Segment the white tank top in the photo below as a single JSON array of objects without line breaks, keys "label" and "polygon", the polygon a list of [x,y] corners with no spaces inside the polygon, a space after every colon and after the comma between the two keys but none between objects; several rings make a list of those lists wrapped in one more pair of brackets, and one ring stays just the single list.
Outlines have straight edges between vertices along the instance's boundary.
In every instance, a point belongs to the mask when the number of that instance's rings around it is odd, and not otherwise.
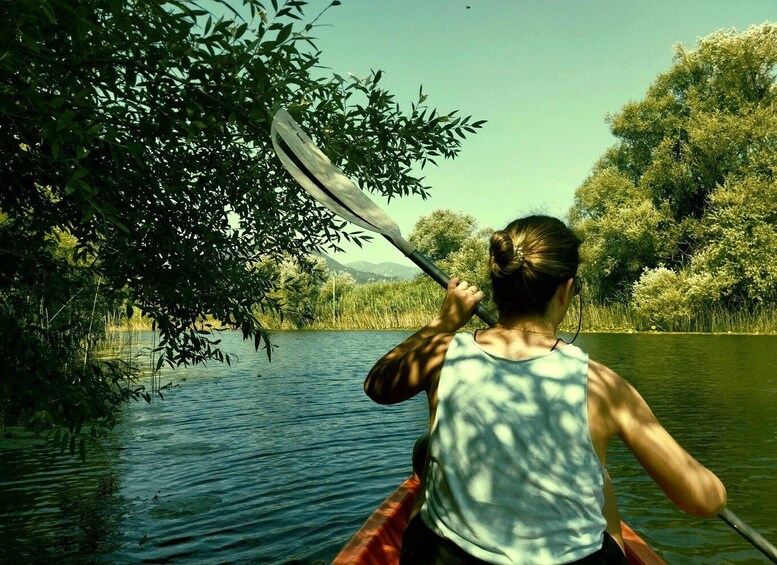
[{"label": "white tank top", "polygon": [[450,540],[471,555],[491,563],[557,564],[571,562],[600,550],[607,521],[603,517],[605,472],[592,446],[587,413],[588,355],[575,346],[566,346],[534,359],[515,361],[495,356],[482,349],[469,333],[458,333],[452,340],[440,375],[436,419],[431,431],[425,501],[420,513],[425,524],[438,534]]}]

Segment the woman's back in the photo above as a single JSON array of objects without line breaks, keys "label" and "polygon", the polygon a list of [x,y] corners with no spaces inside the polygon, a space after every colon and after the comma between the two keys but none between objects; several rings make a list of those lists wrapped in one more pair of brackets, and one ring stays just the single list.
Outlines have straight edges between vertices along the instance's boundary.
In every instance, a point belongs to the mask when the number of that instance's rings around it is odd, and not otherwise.
[{"label": "woman's back", "polygon": [[437,388],[437,415],[430,435],[430,457],[427,471],[426,502],[421,512],[424,521],[439,534],[453,541],[473,556],[495,563],[566,563],[590,554],[601,548],[606,524],[603,514],[605,472],[593,448],[589,432],[586,401],[587,395],[588,356],[577,347],[567,346],[529,359],[515,360],[494,355],[478,345],[471,334],[458,334],[450,343]]}]

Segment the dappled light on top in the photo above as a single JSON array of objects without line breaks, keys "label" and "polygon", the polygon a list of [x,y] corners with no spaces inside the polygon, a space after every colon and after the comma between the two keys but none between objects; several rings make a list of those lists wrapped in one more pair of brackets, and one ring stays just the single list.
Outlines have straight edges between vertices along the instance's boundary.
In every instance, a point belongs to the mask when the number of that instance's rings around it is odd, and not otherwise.
[{"label": "dappled light on top", "polygon": [[[459,539],[456,532],[469,531],[469,536],[490,553],[475,556],[510,559],[510,548],[520,547],[536,557],[538,563],[558,562],[555,546],[566,546],[569,540],[583,551],[600,548],[605,522],[601,514],[591,510],[603,507],[604,470],[594,450],[590,437],[586,407],[587,355],[575,346],[568,346],[536,358],[517,361],[496,357],[483,350],[469,334],[459,334],[452,343],[447,356],[457,362],[443,368],[438,391],[437,419],[432,427],[430,442],[429,509],[452,539]],[[443,508],[434,493],[439,488],[449,506],[451,500],[462,505],[457,508]],[[472,530],[468,524],[489,524],[488,530]],[[532,521],[515,520],[515,516],[534,516]],[[470,516],[465,523],[462,512]],[[472,512],[480,518],[472,521]]]}]

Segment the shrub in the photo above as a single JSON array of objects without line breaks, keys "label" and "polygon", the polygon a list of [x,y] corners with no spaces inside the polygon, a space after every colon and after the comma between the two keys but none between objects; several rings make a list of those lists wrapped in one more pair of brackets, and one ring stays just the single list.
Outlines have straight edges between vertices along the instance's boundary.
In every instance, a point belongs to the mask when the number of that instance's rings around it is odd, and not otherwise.
[{"label": "shrub", "polygon": [[632,304],[638,319],[638,325],[645,326],[638,329],[658,329],[669,331],[677,328],[692,315],[692,309],[688,295],[684,292],[685,280],[683,276],[662,266],[654,269],[645,269],[638,282],[634,284],[632,291]]}]

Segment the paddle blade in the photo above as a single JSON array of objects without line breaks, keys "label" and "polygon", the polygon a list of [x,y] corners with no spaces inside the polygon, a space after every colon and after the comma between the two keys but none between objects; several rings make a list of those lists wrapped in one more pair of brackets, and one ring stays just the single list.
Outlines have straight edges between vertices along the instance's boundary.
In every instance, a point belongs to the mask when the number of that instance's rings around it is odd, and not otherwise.
[{"label": "paddle blade", "polygon": [[[286,110],[280,109],[274,117],[271,128],[271,140],[276,154],[284,166],[301,186],[315,199],[337,215],[367,230],[382,234],[401,248],[410,245],[402,238],[398,225],[382,210],[318,148],[293,119]],[[414,250],[412,246],[408,249],[402,249],[407,255]]]},{"label": "paddle blade", "polygon": [[[450,279],[437,265],[402,237],[397,224],[373,202],[366,194],[323,154],[285,110],[281,109],[274,116],[271,128],[271,139],[274,150],[284,166],[301,186],[315,199],[337,215],[365,229],[381,234],[445,289]],[[498,319],[480,303],[475,313],[490,325],[494,325]]]}]

